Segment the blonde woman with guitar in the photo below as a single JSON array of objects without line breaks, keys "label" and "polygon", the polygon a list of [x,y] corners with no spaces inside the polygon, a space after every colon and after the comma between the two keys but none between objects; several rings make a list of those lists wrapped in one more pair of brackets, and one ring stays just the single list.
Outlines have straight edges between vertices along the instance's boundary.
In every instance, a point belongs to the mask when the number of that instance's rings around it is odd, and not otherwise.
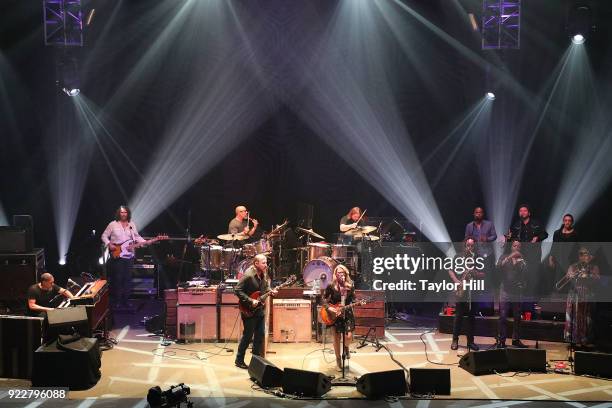
[{"label": "blonde woman with guitar", "polygon": [[[334,268],[332,283],[326,289],[324,293],[324,308],[329,315],[334,315],[335,319],[332,323],[330,319],[328,327],[332,327],[334,349],[336,357],[337,368],[338,372],[343,370],[343,359],[350,359],[350,345],[352,338],[352,333],[355,328],[355,321],[352,308],[343,306],[353,305],[355,297],[355,292],[354,285],[349,275],[348,269],[343,265],[339,265]],[[344,334],[344,353],[340,353],[342,335]]]}]

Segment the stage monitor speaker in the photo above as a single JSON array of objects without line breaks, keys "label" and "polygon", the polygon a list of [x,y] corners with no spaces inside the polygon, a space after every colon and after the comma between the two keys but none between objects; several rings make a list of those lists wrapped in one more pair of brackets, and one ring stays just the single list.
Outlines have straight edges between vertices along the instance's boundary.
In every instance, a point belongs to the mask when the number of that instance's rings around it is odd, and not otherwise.
[{"label": "stage monitor speaker", "polygon": [[283,376],[282,385],[283,393],[292,394],[299,396],[312,397],[319,397],[328,392],[331,388],[331,379],[326,375],[322,373],[296,369],[289,368],[285,368]]},{"label": "stage monitor speaker", "polygon": [[586,352],[576,351],[574,355],[574,373],[577,375],[588,375],[605,378],[612,378],[612,354],[595,352]]},{"label": "stage monitor speaker", "polygon": [[404,370],[398,369],[399,370],[394,370],[368,373],[361,376],[358,380],[356,385],[357,391],[369,398],[378,398],[388,396],[402,396],[406,394],[407,390],[407,384]]},{"label": "stage monitor speaker", "polygon": [[253,354],[248,368],[248,372],[251,379],[263,388],[276,387],[281,387],[283,380],[283,371],[267,360],[262,357]]},{"label": "stage monitor speaker", "polygon": [[76,332],[83,337],[91,337],[91,331],[85,306],[77,306],[50,310],[47,313],[47,326],[44,338],[45,345],[57,339],[60,334],[70,335]]},{"label": "stage monitor speaker", "polygon": [[506,353],[508,368],[507,366],[508,371],[535,372],[546,372],[546,366],[547,362],[546,355],[546,350],[540,349],[521,349],[507,348]]},{"label": "stage monitor speaker", "polygon": [[410,369],[410,394],[427,395],[451,395],[451,386],[450,369],[411,368]]},{"label": "stage monitor speaker", "polygon": [[32,361],[35,351],[41,344],[43,319],[39,317],[14,316],[5,315],[0,317],[0,378],[8,378],[31,379],[32,369]]},{"label": "stage monitor speaker", "polygon": [[508,363],[505,351],[504,349],[498,349],[494,350],[489,350],[473,352],[470,352],[461,357],[459,364],[460,367],[474,375],[478,375],[491,374],[497,372],[506,372],[508,369]]},{"label": "stage monitor speaker", "polygon": [[0,226],[0,252],[9,253],[25,253],[32,252],[33,248],[32,243],[31,232],[29,229],[21,227],[5,226]]}]

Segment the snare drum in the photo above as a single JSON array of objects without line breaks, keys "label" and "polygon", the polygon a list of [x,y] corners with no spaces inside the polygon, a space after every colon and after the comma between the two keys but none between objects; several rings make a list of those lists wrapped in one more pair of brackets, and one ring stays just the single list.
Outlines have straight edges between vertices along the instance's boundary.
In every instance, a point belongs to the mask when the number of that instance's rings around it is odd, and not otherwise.
[{"label": "snare drum", "polygon": [[200,247],[200,268],[205,269],[220,269],[223,262],[223,247],[219,245],[204,245]]},{"label": "snare drum", "polygon": [[312,287],[318,280],[318,287],[322,289],[326,288],[331,282],[333,278],[333,270],[338,264],[338,262],[332,258],[325,256],[312,260],[305,265],[303,271],[303,275],[304,283]]},{"label": "snare drum", "polygon": [[329,254],[330,245],[326,243],[322,242],[316,243],[309,243],[307,247],[308,253],[308,258],[307,256],[308,261],[315,260],[322,257],[327,257]]},{"label": "snare drum", "polygon": [[222,268],[225,270],[230,270],[233,264],[237,264],[239,260],[241,250],[236,248],[223,248],[223,263]]},{"label": "snare drum", "polygon": [[263,238],[253,243],[255,250],[256,254],[260,254],[269,253],[272,251],[272,245],[269,239],[267,239]]}]

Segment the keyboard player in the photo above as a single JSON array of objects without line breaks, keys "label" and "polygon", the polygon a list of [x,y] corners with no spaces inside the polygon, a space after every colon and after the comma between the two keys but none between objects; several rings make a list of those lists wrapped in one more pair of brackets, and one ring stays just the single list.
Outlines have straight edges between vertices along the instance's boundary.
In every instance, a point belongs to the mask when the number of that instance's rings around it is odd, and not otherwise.
[{"label": "keyboard player", "polygon": [[54,278],[52,274],[46,272],[40,275],[39,283],[30,286],[27,292],[27,315],[32,316],[45,317],[46,311],[51,310],[60,303],[60,299],[65,298],[72,299],[74,296],[70,291],[55,284]]}]

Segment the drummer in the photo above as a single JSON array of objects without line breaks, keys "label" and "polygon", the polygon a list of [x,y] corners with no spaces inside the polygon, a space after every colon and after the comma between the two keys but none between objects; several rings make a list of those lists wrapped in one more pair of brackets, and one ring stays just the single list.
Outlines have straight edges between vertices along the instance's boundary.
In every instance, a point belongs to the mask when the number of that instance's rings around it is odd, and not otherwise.
[{"label": "drummer", "polygon": [[[246,206],[237,206],[235,209],[235,217],[229,222],[228,231],[229,234],[242,234],[247,236],[251,238],[256,231],[258,226],[258,221],[252,218],[248,219],[248,212]],[[249,225],[249,220],[253,225],[251,228]]]},{"label": "drummer", "polygon": [[361,221],[360,219],[362,215],[362,210],[358,207],[354,207],[349,210],[348,214],[347,214],[340,219],[340,227],[339,225],[340,232],[344,233],[350,230],[354,229],[358,227],[358,221],[363,223],[363,218]]}]

